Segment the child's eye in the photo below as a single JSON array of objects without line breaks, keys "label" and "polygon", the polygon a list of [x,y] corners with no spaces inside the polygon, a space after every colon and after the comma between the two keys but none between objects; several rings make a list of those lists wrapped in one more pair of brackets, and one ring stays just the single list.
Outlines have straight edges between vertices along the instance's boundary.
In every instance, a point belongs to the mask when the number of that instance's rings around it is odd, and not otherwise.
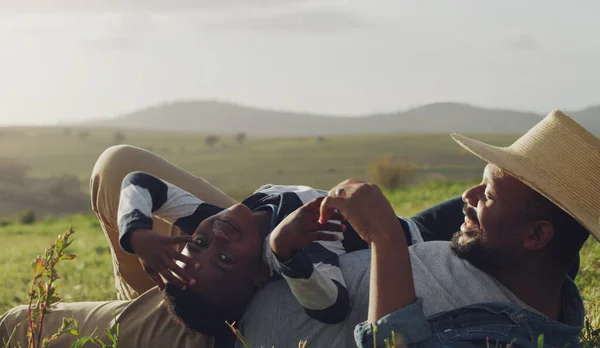
[{"label": "child's eye", "polygon": [[218,254],[219,260],[223,263],[228,265],[233,263],[233,260],[227,256],[223,254],[219,253],[221,254]]},{"label": "child's eye", "polygon": [[200,247],[204,248],[208,245],[207,244],[204,240],[200,239],[196,239],[195,244],[196,245]]}]

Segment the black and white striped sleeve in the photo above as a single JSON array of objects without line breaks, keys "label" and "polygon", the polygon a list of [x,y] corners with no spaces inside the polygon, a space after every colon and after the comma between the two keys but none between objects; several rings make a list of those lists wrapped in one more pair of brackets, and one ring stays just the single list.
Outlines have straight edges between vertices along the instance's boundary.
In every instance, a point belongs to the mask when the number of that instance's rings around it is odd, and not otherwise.
[{"label": "black and white striped sleeve", "polygon": [[118,212],[119,243],[122,249],[129,253],[133,253],[129,243],[129,234],[133,231],[139,229],[153,229],[153,215],[173,224],[179,219],[194,215],[197,210],[204,202],[191,194],[169,183],[149,174],[142,172],[132,172],[125,177],[122,183]]},{"label": "black and white striped sleeve", "polygon": [[331,324],[339,323],[345,319],[349,310],[349,296],[339,264],[338,254],[328,249],[319,242],[313,242],[304,248],[296,251],[290,260],[283,262],[272,253],[276,264],[274,268],[285,279],[298,302],[309,316],[324,323]]}]

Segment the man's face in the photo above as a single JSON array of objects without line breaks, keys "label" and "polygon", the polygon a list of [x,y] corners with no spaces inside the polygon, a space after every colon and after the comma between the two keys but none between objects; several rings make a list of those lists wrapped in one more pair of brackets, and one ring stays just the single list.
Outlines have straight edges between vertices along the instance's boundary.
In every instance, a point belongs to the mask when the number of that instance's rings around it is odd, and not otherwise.
[{"label": "man's face", "polygon": [[488,164],[484,171],[482,183],[467,190],[463,194],[465,221],[458,232],[453,236],[451,246],[455,253],[469,261],[477,267],[487,270],[506,268],[517,264],[526,251],[523,242],[530,231],[532,218],[527,209],[528,195],[532,194],[533,190],[515,178],[504,172],[494,165]]},{"label": "man's face", "polygon": [[[183,253],[192,259],[192,264],[185,267],[196,280],[196,284],[189,287],[189,290],[212,299],[227,298],[229,294],[233,296],[241,291],[246,294],[252,286],[252,279],[260,271],[262,260],[262,235],[258,229],[251,211],[245,205],[237,204],[226,210],[205,220],[199,225],[194,234],[197,239],[195,244],[190,243],[184,248]],[[196,269],[192,266],[197,263],[201,265],[200,269]]]}]

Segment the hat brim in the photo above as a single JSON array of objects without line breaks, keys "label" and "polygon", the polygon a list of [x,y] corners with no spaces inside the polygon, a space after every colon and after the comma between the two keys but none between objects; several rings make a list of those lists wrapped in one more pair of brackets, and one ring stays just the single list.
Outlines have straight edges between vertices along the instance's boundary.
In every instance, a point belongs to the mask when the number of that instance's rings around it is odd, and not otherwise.
[{"label": "hat brim", "polygon": [[552,174],[547,171],[541,166],[532,165],[531,160],[522,156],[514,151],[511,147],[500,147],[487,144],[482,142],[459,134],[453,133],[452,138],[462,147],[476,156],[485,161],[498,167],[504,171],[530,187],[566,212],[586,228],[600,242],[600,234],[595,226],[590,226],[588,221],[584,221],[578,218],[578,216],[566,206],[556,197],[552,193],[553,191],[551,187],[552,180],[544,180]]}]

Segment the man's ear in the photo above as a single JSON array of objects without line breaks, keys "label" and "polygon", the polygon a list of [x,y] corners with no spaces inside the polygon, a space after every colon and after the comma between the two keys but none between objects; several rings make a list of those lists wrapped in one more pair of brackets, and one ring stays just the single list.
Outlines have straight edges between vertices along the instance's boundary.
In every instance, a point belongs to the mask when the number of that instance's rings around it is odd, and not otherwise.
[{"label": "man's ear", "polygon": [[524,245],[525,249],[534,251],[539,250],[545,247],[551,240],[555,232],[554,227],[552,223],[546,220],[540,220],[532,223],[530,230],[525,240]]}]

